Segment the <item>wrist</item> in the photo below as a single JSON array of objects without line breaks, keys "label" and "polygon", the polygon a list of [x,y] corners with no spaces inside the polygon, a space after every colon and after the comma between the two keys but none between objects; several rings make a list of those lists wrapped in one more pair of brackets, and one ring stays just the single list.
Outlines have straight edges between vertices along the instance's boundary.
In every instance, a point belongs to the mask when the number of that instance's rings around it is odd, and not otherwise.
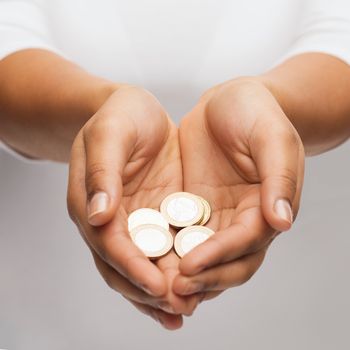
[{"label": "wrist", "polygon": [[91,89],[88,90],[86,96],[84,98],[87,104],[86,107],[86,121],[92,117],[101,107],[111,95],[124,85],[115,83],[108,81],[103,80],[99,80],[94,84],[92,85]]},{"label": "wrist", "polygon": [[293,113],[291,113],[291,104],[288,94],[285,89],[276,79],[272,79],[268,74],[263,75],[251,76],[247,76],[239,77],[231,81],[234,87],[238,89],[253,87],[251,88],[259,88],[269,92],[275,100],[291,123],[295,126],[295,120],[293,120]]},{"label": "wrist", "polygon": [[245,90],[251,88],[257,89],[256,88],[266,89],[271,92],[269,86],[265,80],[260,76],[241,76],[224,82],[215,86],[208,90],[202,95],[201,100],[203,102],[209,102],[213,97],[219,95],[217,94],[225,93],[229,90],[230,94],[235,95],[233,96],[239,95],[243,88]]}]

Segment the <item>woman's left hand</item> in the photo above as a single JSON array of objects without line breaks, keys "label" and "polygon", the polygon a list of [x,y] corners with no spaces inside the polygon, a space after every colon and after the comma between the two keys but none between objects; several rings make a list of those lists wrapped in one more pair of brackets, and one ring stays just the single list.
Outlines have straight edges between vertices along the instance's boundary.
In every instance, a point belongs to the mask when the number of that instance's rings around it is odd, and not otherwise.
[{"label": "woman's left hand", "polygon": [[180,273],[175,279],[173,285],[174,292],[181,295],[200,293],[205,300],[211,298],[225,289],[244,283],[254,274],[261,264],[268,246],[279,232],[290,229],[298,210],[302,188],[304,167],[304,149],[299,135],[271,93],[258,79],[248,78],[241,78],[220,85],[208,91],[202,98],[198,104],[183,120],[180,127],[180,143],[183,167],[184,190],[201,195],[212,204],[212,217],[207,225],[217,232],[209,239],[187,254],[180,262]]}]

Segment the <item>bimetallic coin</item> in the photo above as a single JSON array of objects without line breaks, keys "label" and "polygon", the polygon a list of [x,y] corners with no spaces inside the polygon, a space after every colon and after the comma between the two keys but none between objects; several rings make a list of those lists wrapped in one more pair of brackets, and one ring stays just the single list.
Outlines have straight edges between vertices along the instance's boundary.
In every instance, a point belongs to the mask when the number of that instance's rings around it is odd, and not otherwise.
[{"label": "bimetallic coin", "polygon": [[211,208],[208,202],[203,198],[199,196],[198,196],[200,200],[201,200],[204,207],[204,212],[202,220],[198,223],[196,224],[201,225],[205,225],[209,220],[211,216]]},{"label": "bimetallic coin", "polygon": [[194,248],[208,239],[212,235],[214,234],[214,231],[204,226],[197,225],[193,226],[187,227],[179,231],[175,238],[174,243],[175,250],[178,255],[182,257]]},{"label": "bimetallic coin", "polygon": [[164,228],[164,229],[169,230],[169,225],[167,221],[159,211],[149,208],[141,208],[134,211],[129,215],[128,220],[128,226],[129,232],[138,226],[148,224],[157,225]]},{"label": "bimetallic coin", "polygon": [[157,258],[165,255],[172,249],[173,245],[173,237],[171,233],[167,230],[162,227],[155,225],[147,224],[138,226],[130,231],[130,235],[133,241],[138,248],[143,251],[146,256],[150,258]]},{"label": "bimetallic coin", "polygon": [[162,214],[172,226],[179,228],[190,226],[195,224],[202,220],[204,212],[204,206],[200,199],[195,195],[185,192],[178,192],[170,195],[165,198],[162,202],[160,207],[160,211]]}]

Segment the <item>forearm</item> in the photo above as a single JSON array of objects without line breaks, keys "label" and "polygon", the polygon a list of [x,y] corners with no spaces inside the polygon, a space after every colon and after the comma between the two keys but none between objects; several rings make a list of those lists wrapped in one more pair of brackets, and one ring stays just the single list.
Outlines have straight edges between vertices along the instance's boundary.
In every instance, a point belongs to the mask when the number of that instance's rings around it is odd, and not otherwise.
[{"label": "forearm", "polygon": [[84,123],[93,115],[113,91],[117,89],[118,85],[92,75],[70,62],[51,52],[35,49],[19,51],[0,61],[0,139],[15,149],[33,158],[42,158],[60,161],[68,161],[71,145],[75,136]]},{"label": "forearm", "polygon": [[263,75],[259,77],[274,95],[289,118],[301,136],[307,154],[318,154],[330,149],[345,141],[350,135],[350,67],[345,63],[334,57],[324,54],[310,53],[294,57]]}]

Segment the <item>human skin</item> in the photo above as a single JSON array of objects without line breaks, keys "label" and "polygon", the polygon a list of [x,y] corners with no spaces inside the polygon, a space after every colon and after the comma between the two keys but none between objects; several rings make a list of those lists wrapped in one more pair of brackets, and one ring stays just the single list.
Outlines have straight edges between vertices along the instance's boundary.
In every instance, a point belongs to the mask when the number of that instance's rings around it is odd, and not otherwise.
[{"label": "human skin", "polygon": [[[333,57],[322,54],[306,54],[297,56],[259,77],[240,78],[214,87],[203,96],[196,107],[185,117],[180,129],[180,135],[157,100],[143,89],[112,83],[89,74],[70,62],[50,52],[32,49],[20,51],[0,61],[0,139],[28,157],[67,161],[71,153],[68,205],[70,214],[92,252],[98,269],[109,285],[127,298],[140,310],[159,320],[166,328],[175,329],[182,325],[182,314],[191,314],[201,299],[209,299],[229,287],[243,283],[254,273],[262,261],[268,245],[278,232],[290,229],[292,219],[285,202],[283,202],[282,219],[275,210],[274,201],[279,198],[291,201],[294,218],[298,209],[302,184],[304,148],[307,154],[321,153],[345,141],[350,136],[349,101],[350,74],[348,65]],[[215,211],[209,225],[222,231],[215,235],[220,242],[209,240],[191,252],[181,262],[173,252],[155,264],[144,258],[126,234],[126,218],[129,211],[142,206],[156,207],[168,193],[183,189],[201,194],[211,202]],[[193,133],[197,134],[196,157],[192,159]],[[208,153],[216,168],[208,168],[209,162],[203,162]],[[209,183],[199,183],[198,176],[204,172]],[[225,169],[224,177],[217,176],[215,169]],[[245,230],[247,239],[242,239],[239,229]],[[323,83],[318,82],[326,71],[327,76]],[[237,153],[230,149],[229,144],[237,146]],[[197,290],[189,290],[193,283],[197,284]],[[255,122],[264,127],[253,128]]]},{"label": "human skin", "polygon": [[[68,211],[92,253],[97,267],[103,277],[110,286],[129,300],[141,311],[161,322],[168,329],[179,328],[182,323],[182,314],[190,316],[198,302],[198,297],[179,297],[171,291],[172,280],[178,273],[179,258],[173,252],[153,264],[132,244],[126,229],[126,219],[129,212],[142,206],[157,208],[165,195],[182,189],[182,170],[179,152],[177,129],[155,97],[143,89],[122,84],[117,84],[92,76],[73,64],[52,53],[42,50],[25,50],[12,55],[0,62],[0,91],[1,139],[20,152],[30,157],[66,161],[71,157],[68,196]],[[107,208],[101,212],[101,205],[106,204]]]},{"label": "human skin", "polygon": [[[122,294],[140,310],[151,315],[169,329],[178,328],[182,323],[182,314],[191,315],[198,302],[199,296],[180,297],[173,293],[171,287],[175,276],[179,274],[179,258],[173,251],[153,263],[133,244],[128,233],[127,224],[128,215],[133,211],[142,207],[158,209],[161,200],[171,193],[183,190],[182,169],[178,139],[178,130],[156,99],[146,91],[133,87],[121,87],[113,93],[93,117],[88,120],[75,139],[72,149],[68,190],[68,205],[70,216],[79,228],[82,235],[93,254],[97,267],[109,286]],[[86,205],[87,201],[92,209],[90,215],[86,216]],[[109,207],[108,211],[101,211],[101,206]]]},{"label": "human skin", "polygon": [[173,285],[174,292],[180,295],[189,295],[206,292],[219,292],[246,282],[260,266],[269,245],[279,232],[290,228],[298,210],[303,180],[304,164],[304,149],[299,135],[273,96],[262,83],[246,78],[227,82],[205,94],[198,105],[183,118],[180,128],[180,142],[184,175],[184,191],[199,194],[208,200],[212,208],[212,215],[207,225],[217,232],[211,238],[187,254],[180,262],[180,274],[176,278]]},{"label": "human skin", "polygon": [[[260,266],[269,245],[279,232],[289,229],[298,212],[304,173],[304,150],[310,155],[321,153],[344,142],[350,135],[350,67],[333,57],[322,54],[306,54],[292,59],[262,76],[239,78],[216,86],[203,95],[196,107],[183,119],[180,128],[180,141],[184,174],[184,190],[202,195],[208,199],[214,210],[209,224],[217,233],[185,256],[180,263],[181,274],[174,280],[173,291],[181,295],[189,295],[208,292],[209,298],[229,288],[246,282]],[[322,84],[318,83],[322,72],[327,72],[327,80]]]}]

